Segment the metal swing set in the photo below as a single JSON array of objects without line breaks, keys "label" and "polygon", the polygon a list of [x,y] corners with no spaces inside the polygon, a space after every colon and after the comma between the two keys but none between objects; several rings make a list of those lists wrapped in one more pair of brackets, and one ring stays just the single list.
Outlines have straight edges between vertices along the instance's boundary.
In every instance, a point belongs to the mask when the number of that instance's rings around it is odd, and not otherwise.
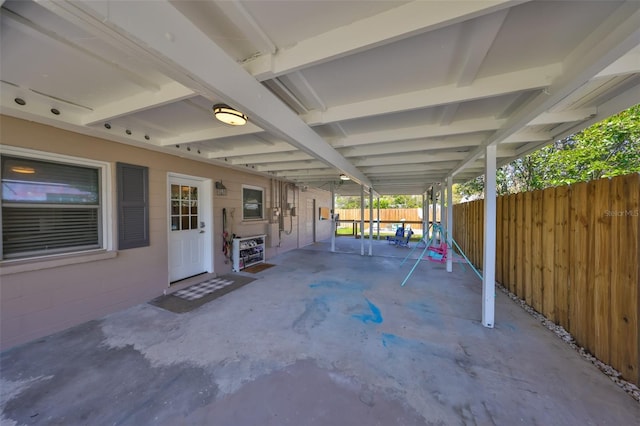
[{"label": "metal swing set", "polygon": [[[403,260],[400,265],[402,266],[409,258],[416,249],[422,244],[424,244],[424,248],[417,260],[403,281],[401,286],[404,286],[411,276],[419,263],[426,257],[427,260],[438,263],[446,263],[450,258],[452,262],[462,264],[467,263],[479,278],[483,280],[482,274],[476,269],[464,253],[452,236],[449,240],[446,230],[439,223],[432,223],[422,238]],[[431,235],[429,239],[425,240],[428,235]],[[452,243],[458,252],[453,249]]]}]

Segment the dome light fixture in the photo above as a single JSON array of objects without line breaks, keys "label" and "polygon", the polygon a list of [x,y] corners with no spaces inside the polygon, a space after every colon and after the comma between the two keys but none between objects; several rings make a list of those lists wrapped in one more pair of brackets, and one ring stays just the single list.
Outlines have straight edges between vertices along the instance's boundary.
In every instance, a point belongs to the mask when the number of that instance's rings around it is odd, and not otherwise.
[{"label": "dome light fixture", "polygon": [[240,126],[246,124],[248,119],[246,115],[225,104],[217,104],[212,107],[215,118],[224,123],[235,126]]},{"label": "dome light fixture", "polygon": [[350,177],[345,174],[341,174],[340,177],[341,180],[346,181],[350,180]]}]

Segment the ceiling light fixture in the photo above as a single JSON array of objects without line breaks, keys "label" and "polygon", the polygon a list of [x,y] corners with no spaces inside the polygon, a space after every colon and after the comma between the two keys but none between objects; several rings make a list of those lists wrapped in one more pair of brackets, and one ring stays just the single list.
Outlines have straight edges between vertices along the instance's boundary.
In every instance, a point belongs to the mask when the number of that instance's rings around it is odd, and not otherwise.
[{"label": "ceiling light fixture", "polygon": [[341,180],[346,181],[350,180],[350,177],[345,174],[341,174],[340,177]]},{"label": "ceiling light fixture", "polygon": [[229,125],[238,126],[246,124],[248,119],[246,115],[225,104],[217,104],[212,107],[215,118],[224,123]]}]

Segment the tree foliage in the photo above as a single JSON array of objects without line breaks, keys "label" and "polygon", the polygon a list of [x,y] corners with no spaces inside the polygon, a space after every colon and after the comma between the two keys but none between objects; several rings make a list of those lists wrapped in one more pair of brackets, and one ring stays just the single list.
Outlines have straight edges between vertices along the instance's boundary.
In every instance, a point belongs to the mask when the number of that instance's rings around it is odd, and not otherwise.
[{"label": "tree foliage", "polygon": [[[422,206],[422,200],[420,195],[393,195],[391,196],[382,196],[379,198],[380,202],[380,209],[393,208],[414,208]],[[338,196],[336,199],[336,208],[345,209],[351,209],[360,208],[360,196]],[[378,198],[373,199],[373,208],[378,208]],[[368,208],[368,196],[365,199],[365,207]]]},{"label": "tree foliage", "polygon": [[[534,190],[638,172],[640,172],[640,104],[639,104],[593,125],[584,130],[518,159],[498,169],[496,177],[496,190],[499,195]],[[457,186],[458,193],[465,198],[481,198],[484,188],[484,175]]]}]

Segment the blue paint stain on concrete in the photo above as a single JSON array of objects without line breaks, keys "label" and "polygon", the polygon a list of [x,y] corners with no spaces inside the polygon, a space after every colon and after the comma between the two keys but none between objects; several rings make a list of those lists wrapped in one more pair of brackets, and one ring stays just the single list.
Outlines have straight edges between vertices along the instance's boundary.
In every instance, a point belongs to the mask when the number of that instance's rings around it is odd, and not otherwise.
[{"label": "blue paint stain on concrete", "polygon": [[392,346],[390,345],[397,346],[408,346],[410,342],[408,340],[394,334],[388,333],[382,333],[382,345],[385,347]]},{"label": "blue paint stain on concrete", "polygon": [[397,345],[403,343],[403,339],[393,334],[387,333],[382,333],[381,337],[382,339],[382,343],[384,347],[387,347],[391,345]]},{"label": "blue paint stain on concrete", "polygon": [[[381,333],[381,339],[382,345],[390,350],[394,349],[403,350],[407,350],[413,353],[424,351],[426,346],[430,346],[428,343],[413,339],[407,338],[390,333]],[[434,348],[430,349],[431,354],[436,354],[442,351]]]},{"label": "blue paint stain on concrete", "polygon": [[383,322],[383,317],[382,317],[380,309],[370,301],[367,299],[365,299],[370,309],[371,313],[355,314],[351,316],[360,320],[364,323],[369,322],[379,324]]}]

